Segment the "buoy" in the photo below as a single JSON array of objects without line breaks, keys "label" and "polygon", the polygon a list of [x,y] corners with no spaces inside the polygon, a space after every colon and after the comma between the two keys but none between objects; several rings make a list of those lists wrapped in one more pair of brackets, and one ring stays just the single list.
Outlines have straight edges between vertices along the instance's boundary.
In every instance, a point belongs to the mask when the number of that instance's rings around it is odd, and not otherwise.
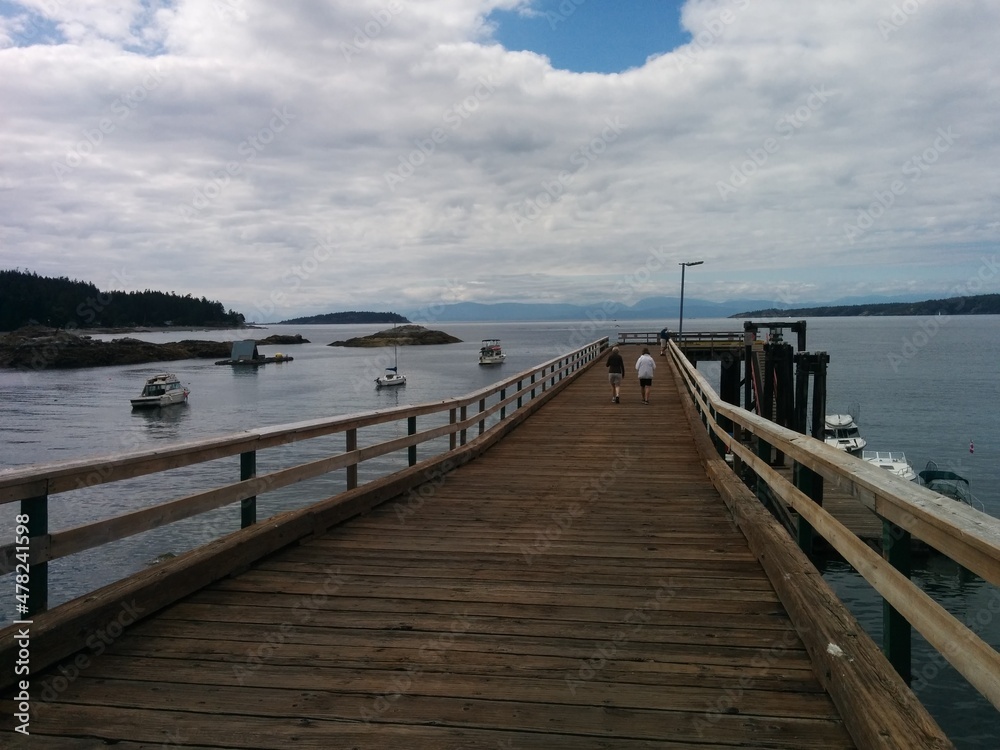
[{"label": "buoy", "polygon": [[969,447],[969,451],[970,453],[974,453],[974,445],[973,441],[970,441]]}]

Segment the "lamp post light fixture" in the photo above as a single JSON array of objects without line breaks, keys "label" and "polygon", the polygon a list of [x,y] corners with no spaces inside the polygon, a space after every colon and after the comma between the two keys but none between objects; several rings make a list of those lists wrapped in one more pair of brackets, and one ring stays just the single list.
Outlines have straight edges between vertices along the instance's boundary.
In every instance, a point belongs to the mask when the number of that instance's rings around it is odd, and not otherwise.
[{"label": "lamp post light fixture", "polygon": [[692,262],[680,262],[679,264],[682,268],[682,274],[680,300],[679,322],[678,335],[678,345],[680,345],[683,331],[683,314],[684,294],[685,272],[687,267],[700,265],[705,261],[694,261]]}]

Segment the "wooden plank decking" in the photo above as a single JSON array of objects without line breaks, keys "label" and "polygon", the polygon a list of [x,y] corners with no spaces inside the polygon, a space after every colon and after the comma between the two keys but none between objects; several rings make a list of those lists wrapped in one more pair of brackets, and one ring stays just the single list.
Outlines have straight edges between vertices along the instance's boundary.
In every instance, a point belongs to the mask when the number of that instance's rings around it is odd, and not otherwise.
[{"label": "wooden plank decking", "polygon": [[[32,680],[36,697],[49,685],[55,700],[36,703],[27,748],[92,748],[117,739],[117,748],[404,748],[408,750],[568,750],[699,747],[844,748],[854,747],[767,578],[706,476],[664,359],[648,406],[641,403],[634,371],[626,376],[621,404],[611,404],[605,368],[599,363],[486,454],[412,496],[392,501],[323,535],[277,553],[240,575],[224,579],[132,628],[73,674],[55,669]],[[3,729],[11,729],[10,700],[4,702]],[[639,347],[622,347],[629,369]]]}]

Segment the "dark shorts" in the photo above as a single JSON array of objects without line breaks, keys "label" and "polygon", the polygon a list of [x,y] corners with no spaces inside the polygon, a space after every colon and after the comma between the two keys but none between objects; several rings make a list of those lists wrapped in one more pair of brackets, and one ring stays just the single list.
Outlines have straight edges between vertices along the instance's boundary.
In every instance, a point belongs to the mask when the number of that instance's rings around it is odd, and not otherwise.
[{"label": "dark shorts", "polygon": [[652,384],[652,378],[640,378],[639,381],[640,386],[644,387],[651,386]]}]

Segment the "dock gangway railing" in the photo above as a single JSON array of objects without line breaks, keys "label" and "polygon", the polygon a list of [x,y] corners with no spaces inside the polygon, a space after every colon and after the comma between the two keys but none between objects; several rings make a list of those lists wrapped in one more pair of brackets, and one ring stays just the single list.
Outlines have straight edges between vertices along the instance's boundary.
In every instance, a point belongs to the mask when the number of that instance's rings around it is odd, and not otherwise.
[{"label": "dock gangway railing", "polygon": [[[23,640],[30,636],[30,668],[33,673],[85,648],[88,635],[121,626],[122,607],[147,615],[304,537],[316,535],[391,498],[437,479],[482,453],[594,364],[608,348],[607,336],[468,394],[440,401],[254,429],[146,450],[0,470],[0,504],[20,503],[14,542],[0,547],[0,575],[13,573],[20,620],[0,631],[0,690],[18,680],[15,665]],[[230,505],[239,516],[241,528],[49,610],[47,563]],[[49,531],[50,497],[229,458],[234,460],[233,475],[240,479],[106,519],[55,531]],[[343,491],[258,521],[256,499],[281,488],[340,472],[344,478]],[[369,461],[391,455],[405,456],[405,468],[359,483],[358,467]],[[270,451],[310,457],[309,461],[257,474],[258,455]],[[289,453],[289,446],[333,436],[342,439],[342,450],[332,452],[326,447],[303,454]]]},{"label": "dock gangway railing", "polygon": [[[695,419],[700,420],[718,452],[731,452],[779,497],[834,548],[883,598],[887,624],[882,651],[905,679],[909,671],[911,626],[988,701],[1000,710],[1000,653],[910,580],[907,554],[913,536],[994,585],[1000,585],[1000,519],[893,475],[865,461],[722,400],[673,342],[668,349],[680,386],[691,396]],[[885,560],[791,481],[762,459],[750,444],[754,440],[765,443],[851,496],[883,520]],[[799,632],[815,663],[823,666],[819,673],[828,691],[842,711],[856,699],[839,691],[836,676],[841,671],[835,633],[809,632],[807,624]],[[729,504],[733,519],[739,526],[744,514],[761,512],[762,504],[721,457],[709,470],[709,475]],[[796,591],[778,591],[795,621]],[[782,569],[768,575],[778,588],[783,585]],[[719,426],[719,417],[731,420],[733,434]],[[760,554],[765,567],[775,563]],[[808,612],[801,612],[800,622],[808,622]],[[793,476],[804,476],[806,472],[794,471]]]}]

